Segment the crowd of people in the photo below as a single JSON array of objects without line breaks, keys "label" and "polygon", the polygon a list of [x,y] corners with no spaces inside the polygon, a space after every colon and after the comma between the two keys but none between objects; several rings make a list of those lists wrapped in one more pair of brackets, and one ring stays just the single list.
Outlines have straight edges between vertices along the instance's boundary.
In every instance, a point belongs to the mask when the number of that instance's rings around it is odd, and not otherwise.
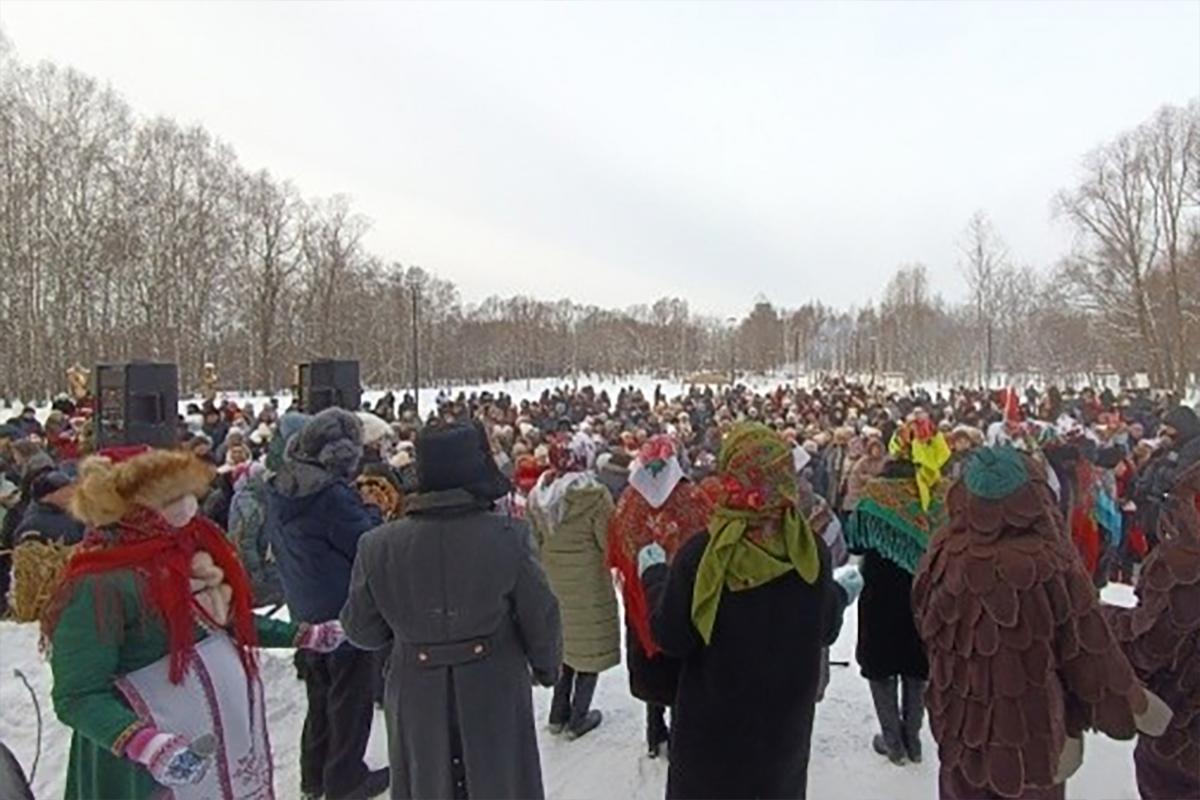
[{"label": "crowd of people", "polygon": [[[1139,740],[1134,757],[1143,798],[1200,798],[1200,417],[1169,394],[1060,389],[903,391],[828,377],[812,388],[693,387],[680,395],[563,387],[526,401],[487,392],[443,392],[423,416],[411,396],[386,395],[363,409],[320,411],[211,401],[186,407],[176,449],[95,448],[88,403],[60,398],[45,418],[29,408],[0,427],[0,490],[7,611],[17,619],[40,622],[54,674],[54,710],[73,731],[68,798],[150,798],[164,785],[178,798],[303,796],[318,798],[417,797],[539,797],[543,794],[531,686],[550,688],[549,733],[577,741],[604,723],[593,697],[602,674],[626,660],[631,694],[646,705],[646,755],[669,758],[667,797],[804,797],[815,710],[828,682],[828,654],[849,605],[859,613],[856,658],[879,721],[864,747],[897,766],[923,760],[920,733],[927,719],[937,742],[941,797],[1062,797],[1087,729]],[[256,650],[293,647],[309,705],[301,740],[301,786],[274,788]],[[376,705],[387,715],[390,767],[371,771],[363,759]],[[1137,584],[1137,609],[1106,608],[1095,590],[1113,580]],[[285,604],[288,623],[266,613]]]}]

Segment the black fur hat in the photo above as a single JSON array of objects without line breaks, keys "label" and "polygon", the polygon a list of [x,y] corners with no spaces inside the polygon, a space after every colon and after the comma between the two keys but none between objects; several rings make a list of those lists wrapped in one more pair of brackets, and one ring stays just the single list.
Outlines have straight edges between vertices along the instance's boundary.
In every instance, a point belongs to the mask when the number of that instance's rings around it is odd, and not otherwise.
[{"label": "black fur hat", "polygon": [[423,429],[417,438],[416,453],[419,492],[423,493],[459,489],[463,489],[480,499],[495,500],[509,493],[512,487],[508,479],[501,473],[492,456],[486,435],[478,424],[455,423]]}]

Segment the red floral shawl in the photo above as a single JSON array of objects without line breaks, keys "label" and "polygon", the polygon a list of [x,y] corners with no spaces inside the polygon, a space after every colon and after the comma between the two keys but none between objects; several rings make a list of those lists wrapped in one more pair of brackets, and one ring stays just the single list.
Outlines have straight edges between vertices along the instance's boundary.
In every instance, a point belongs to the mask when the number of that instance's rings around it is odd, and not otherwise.
[{"label": "red floral shawl", "polygon": [[706,531],[712,506],[711,499],[694,484],[682,479],[660,508],[654,509],[636,489],[629,488],[623,493],[609,524],[608,563],[617,573],[618,583],[622,590],[626,616],[645,652],[651,657],[661,651],[652,639],[649,622],[650,609],[638,574],[637,557],[641,548],[653,542],[658,543],[666,552],[669,565],[677,552],[693,535]]}]

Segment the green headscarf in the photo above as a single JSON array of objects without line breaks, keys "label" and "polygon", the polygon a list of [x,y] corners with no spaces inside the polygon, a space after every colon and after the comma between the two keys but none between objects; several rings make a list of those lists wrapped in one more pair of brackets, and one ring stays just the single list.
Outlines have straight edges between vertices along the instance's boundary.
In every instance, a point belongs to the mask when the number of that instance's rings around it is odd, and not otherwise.
[{"label": "green headscarf", "polygon": [[815,583],[820,569],[818,550],[812,532],[796,506],[798,494],[791,446],[780,436],[760,423],[740,423],[732,428],[722,445],[715,482],[717,502],[708,526],[710,537],[698,568],[693,595],[692,620],[705,643],[709,644],[723,590],[741,591],[761,586],[794,569],[809,585]]}]

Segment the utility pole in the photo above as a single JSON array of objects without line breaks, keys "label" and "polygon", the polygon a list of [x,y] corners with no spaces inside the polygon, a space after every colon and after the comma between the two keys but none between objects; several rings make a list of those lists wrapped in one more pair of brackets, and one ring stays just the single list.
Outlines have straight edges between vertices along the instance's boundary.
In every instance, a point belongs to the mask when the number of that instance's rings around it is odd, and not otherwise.
[{"label": "utility pole", "polygon": [[419,392],[420,388],[419,365],[419,333],[418,320],[419,286],[415,282],[412,287],[412,333],[413,349],[412,353],[413,369],[413,386],[414,408],[419,424],[420,418]]},{"label": "utility pole", "polygon": [[729,361],[730,389],[732,390],[736,384],[736,352],[735,348],[736,344],[736,331],[737,319],[731,316],[727,321],[729,328]]},{"label": "utility pole", "polygon": [[993,327],[991,319],[989,317],[986,327],[986,350],[985,373],[985,386],[990,389],[993,370]]},{"label": "utility pole", "polygon": [[[795,385],[799,386],[802,372],[801,341],[801,330],[799,325],[794,332],[794,340],[795,344],[794,348],[795,368]],[[804,366],[806,372],[806,363]]]}]

